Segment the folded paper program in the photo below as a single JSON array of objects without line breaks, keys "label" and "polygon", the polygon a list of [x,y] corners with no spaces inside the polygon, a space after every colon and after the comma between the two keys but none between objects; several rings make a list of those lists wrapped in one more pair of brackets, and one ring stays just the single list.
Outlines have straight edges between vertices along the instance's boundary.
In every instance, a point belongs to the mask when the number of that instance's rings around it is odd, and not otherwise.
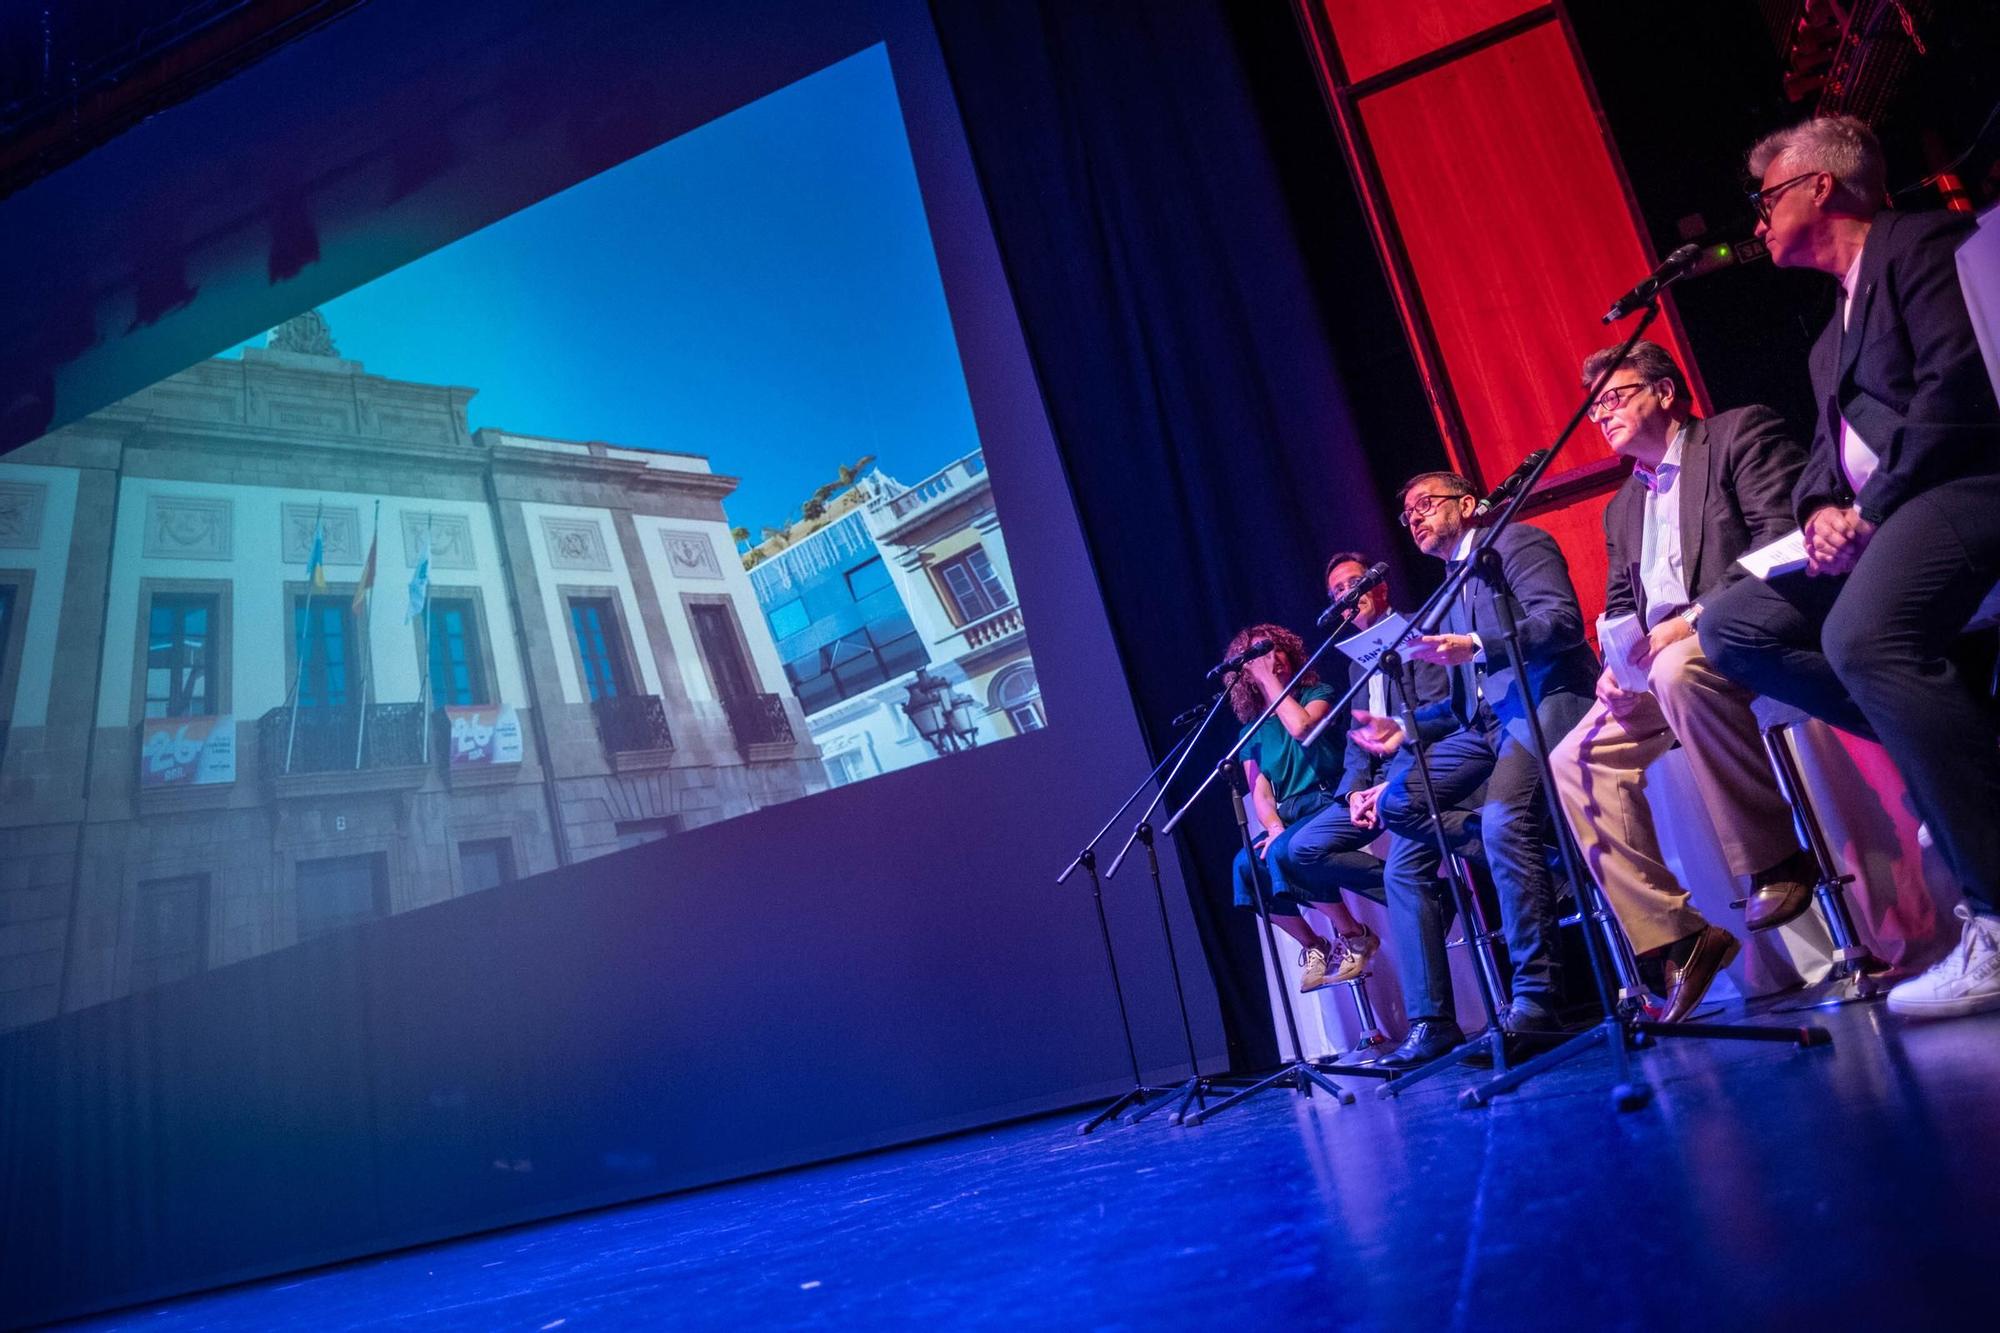
[{"label": "folded paper program", "polygon": [[1603,615],[1598,618],[1598,641],[1603,660],[1610,668],[1619,686],[1628,691],[1643,692],[1651,689],[1647,671],[1633,660],[1641,646],[1647,642],[1647,635],[1636,616],[1629,612],[1616,615]]},{"label": "folded paper program", "polygon": [[1795,530],[1789,534],[1753,551],[1749,551],[1739,557],[1738,563],[1758,579],[1767,581],[1774,577],[1803,570],[1808,564],[1803,530]]}]

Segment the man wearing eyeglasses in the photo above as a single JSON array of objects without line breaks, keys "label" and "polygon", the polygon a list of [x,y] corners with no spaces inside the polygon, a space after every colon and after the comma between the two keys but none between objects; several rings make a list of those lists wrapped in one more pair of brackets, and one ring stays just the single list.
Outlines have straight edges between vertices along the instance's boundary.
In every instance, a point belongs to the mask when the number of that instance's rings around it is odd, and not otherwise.
[{"label": "man wearing eyeglasses", "polygon": [[1887,1004],[1898,1014],[1944,1017],[2000,1008],[2000,724],[1947,651],[2000,574],[2000,415],[1965,306],[1953,256],[1969,226],[1950,214],[1904,214],[1884,209],[1886,164],[1877,139],[1858,119],[1820,117],[1763,139],[1750,152],[1760,236],[1780,266],[1820,270],[1840,281],[1838,306],[1808,360],[1819,409],[1810,454],[1791,501],[1804,533],[1808,564],[1803,573],[1738,582],[1714,600],[1698,626],[1703,648],[1726,675],[1851,731],[1878,739],[1898,766],[1913,802],[1966,896],[1960,944],[1943,962],[1892,989]]},{"label": "man wearing eyeglasses", "polygon": [[[1342,925],[1344,892],[1350,891],[1383,902],[1383,863],[1362,850],[1382,835],[1376,809],[1390,761],[1365,750],[1350,733],[1345,748],[1342,774],[1331,805],[1283,830],[1272,843],[1270,857],[1281,879],[1334,923],[1339,938],[1329,946],[1334,958],[1324,976],[1328,984],[1351,981],[1362,975],[1381,940],[1357,921],[1351,931]],[[1325,570],[1327,598],[1336,602],[1359,585],[1373,562],[1361,552],[1340,552],[1329,560]],[[1355,630],[1368,630],[1391,611],[1390,585],[1384,579],[1360,599],[1350,622]],[[1425,701],[1445,697],[1449,690],[1441,669],[1429,663],[1416,664],[1418,698]],[[1369,712],[1386,715],[1390,712],[1388,684],[1379,673],[1368,679],[1360,696]]]},{"label": "man wearing eyeglasses", "polygon": [[[1518,522],[1503,531],[1494,545],[1519,629],[1519,663],[1506,653],[1500,592],[1475,576],[1455,596],[1438,633],[1415,640],[1407,656],[1447,668],[1451,678],[1449,698],[1413,710],[1413,725],[1426,744],[1426,765],[1439,809],[1449,810],[1485,783],[1477,835],[1498,894],[1512,974],[1511,1000],[1501,1022],[1511,1033],[1557,1030],[1556,894],[1546,857],[1550,826],[1523,695],[1523,675],[1537,702],[1539,720],[1551,744],[1565,735],[1590,707],[1599,661],[1585,642],[1583,618],[1565,562],[1553,536]],[[1454,1017],[1446,959],[1438,851],[1415,764],[1393,775],[1377,801],[1377,819],[1396,836],[1384,876],[1410,1031],[1402,1046],[1381,1061],[1386,1068],[1411,1067],[1445,1053],[1464,1039]],[[1430,472],[1415,477],[1403,487],[1401,520],[1422,552],[1455,567],[1470,556],[1477,496],[1469,480],[1451,472]],[[1358,709],[1350,736],[1373,754],[1393,754],[1406,740],[1402,727],[1389,717]]]},{"label": "man wearing eyeglasses", "polygon": [[[1747,692],[1719,673],[1703,654],[1695,631],[1707,598],[1746,576],[1737,557],[1791,532],[1790,494],[1806,458],[1775,412],[1759,405],[1697,419],[1682,371],[1663,347],[1644,340],[1613,368],[1588,412],[1614,453],[1635,465],[1603,514],[1608,550],[1607,615],[1633,614],[1648,634],[1635,648],[1634,663],[1645,671],[1648,689],[1627,691],[1608,664],[1596,685],[1597,703],[1554,749],[1552,771],[1577,844],[1648,976],[1668,999],[1665,1022],[1685,1019],[1740,948],[1737,937],[1699,914],[1664,859],[1645,789],[1645,770],[1679,740],[1732,872],[1752,881],[1745,924],[1751,931],[1782,925],[1807,909],[1817,875],[1793,834],[1790,811],[1773,779]],[[1583,362],[1582,383],[1595,384],[1619,349],[1603,348]]]}]

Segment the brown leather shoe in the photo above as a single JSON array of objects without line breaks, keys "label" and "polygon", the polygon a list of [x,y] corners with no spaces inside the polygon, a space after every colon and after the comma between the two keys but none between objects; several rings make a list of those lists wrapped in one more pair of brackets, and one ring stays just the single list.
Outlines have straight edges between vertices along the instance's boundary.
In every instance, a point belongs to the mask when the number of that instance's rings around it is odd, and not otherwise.
[{"label": "brown leather shoe", "polygon": [[1682,1021],[1697,1008],[1717,974],[1734,960],[1740,950],[1740,944],[1734,935],[1719,926],[1709,925],[1699,935],[1673,982],[1666,1010],[1660,1021],[1671,1023]]},{"label": "brown leather shoe", "polygon": [[1809,853],[1802,850],[1794,853],[1776,865],[1754,876],[1752,891],[1745,903],[1745,927],[1753,932],[1782,926],[1803,914],[1811,904],[1818,879],[1818,866]]}]

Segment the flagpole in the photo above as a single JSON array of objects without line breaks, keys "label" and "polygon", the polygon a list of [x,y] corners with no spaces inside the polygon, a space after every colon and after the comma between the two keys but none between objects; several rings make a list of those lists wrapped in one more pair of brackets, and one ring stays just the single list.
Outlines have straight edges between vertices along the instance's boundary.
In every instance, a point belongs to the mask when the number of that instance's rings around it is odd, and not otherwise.
[{"label": "flagpole", "polygon": [[364,650],[361,685],[358,695],[357,737],[355,750],[354,769],[358,771],[361,767],[368,710],[368,689],[372,682],[372,594],[379,537],[380,500],[376,499],[374,507],[373,532],[363,572],[363,585],[358,594],[361,605],[358,627]]},{"label": "flagpole", "polygon": [[[297,669],[289,703],[289,725],[283,773],[289,775],[293,755],[299,709],[298,704],[306,668],[309,642],[308,632],[314,587],[313,547],[309,546],[306,600],[300,619],[296,647]],[[313,532],[313,545],[317,545],[320,537],[324,503],[322,498],[317,507]]]},{"label": "flagpole", "polygon": [[433,512],[427,512],[425,533],[420,548],[419,572],[423,575],[422,642],[420,653],[420,711],[424,722],[422,748],[423,763],[428,764],[428,739],[432,729],[430,720],[431,680],[429,661],[431,654],[431,611],[429,593],[429,574],[430,546],[434,516]]}]

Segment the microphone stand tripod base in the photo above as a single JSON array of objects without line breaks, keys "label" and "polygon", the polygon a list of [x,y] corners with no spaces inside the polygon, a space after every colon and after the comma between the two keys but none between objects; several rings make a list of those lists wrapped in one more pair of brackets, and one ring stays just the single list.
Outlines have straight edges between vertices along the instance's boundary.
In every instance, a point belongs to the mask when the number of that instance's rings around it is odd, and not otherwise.
[{"label": "microphone stand tripod base", "polygon": [[1224,1100],[1183,1115],[1180,1122],[1196,1125],[1271,1088],[1290,1087],[1309,1099],[1316,1089],[1330,1095],[1338,1105],[1352,1105],[1355,1098],[1303,1056],[1288,983],[1279,964],[1279,950],[1270,914],[1269,899],[1264,889],[1262,864],[1250,834],[1244,801],[1249,793],[1242,766],[1232,754],[1218,765],[1218,772],[1225,778],[1243,852],[1249,859],[1250,879],[1271,976],[1276,986],[1292,1057]]},{"label": "microphone stand tripod base", "polygon": [[1311,1061],[1295,1059],[1280,1066],[1277,1070],[1215,1105],[1204,1107],[1183,1118],[1184,1123],[1198,1125],[1209,1117],[1226,1110],[1261,1092],[1274,1088],[1289,1087],[1310,1098],[1315,1087],[1332,1097],[1340,1105],[1353,1105],[1356,1097],[1328,1078]]}]

